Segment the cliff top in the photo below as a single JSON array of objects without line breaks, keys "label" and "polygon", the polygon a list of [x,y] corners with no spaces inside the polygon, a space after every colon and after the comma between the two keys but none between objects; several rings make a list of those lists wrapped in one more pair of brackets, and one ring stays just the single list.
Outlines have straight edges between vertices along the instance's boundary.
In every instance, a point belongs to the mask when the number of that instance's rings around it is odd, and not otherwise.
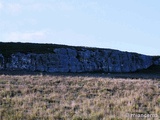
[{"label": "cliff top", "polygon": [[[77,50],[81,49],[96,50],[108,50],[119,51],[119,50],[104,48],[91,47],[81,46],[71,46],[67,45],[53,44],[32,43],[24,43],[16,42],[18,43],[12,42],[0,42],[0,52],[4,54],[3,55],[7,57],[8,56],[9,56],[14,53],[18,52],[27,53],[53,53],[53,49],[58,48],[73,48]],[[139,53],[130,52],[130,53],[137,54]],[[159,58],[160,56],[155,56],[157,59],[157,57]],[[124,52],[126,52],[125,50]]]},{"label": "cliff top", "polygon": [[18,43],[12,42],[0,42],[0,52],[4,54],[6,56],[10,56],[10,54],[18,52],[27,53],[53,53],[53,49],[58,48],[74,48],[78,50],[79,49],[83,49],[85,48],[90,50],[101,49],[105,49],[103,48],[98,48],[90,47],[74,46],[65,45],[53,44],[32,43],[24,43],[16,42]]}]

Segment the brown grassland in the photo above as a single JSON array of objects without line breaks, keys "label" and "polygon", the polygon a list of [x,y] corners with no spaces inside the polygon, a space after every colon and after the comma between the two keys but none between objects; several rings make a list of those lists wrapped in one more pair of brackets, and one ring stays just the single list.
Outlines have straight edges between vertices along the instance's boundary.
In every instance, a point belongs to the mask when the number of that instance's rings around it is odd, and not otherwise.
[{"label": "brown grassland", "polygon": [[71,76],[73,75],[46,75],[42,74],[32,75],[6,75],[0,74],[0,120],[121,120],[144,119],[151,119],[158,120],[158,117],[146,118],[130,118],[125,115],[128,114],[157,114],[160,118],[160,79],[146,79],[138,78],[140,79],[122,78],[113,78],[102,75],[97,76],[87,75],[83,76],[79,75]]}]

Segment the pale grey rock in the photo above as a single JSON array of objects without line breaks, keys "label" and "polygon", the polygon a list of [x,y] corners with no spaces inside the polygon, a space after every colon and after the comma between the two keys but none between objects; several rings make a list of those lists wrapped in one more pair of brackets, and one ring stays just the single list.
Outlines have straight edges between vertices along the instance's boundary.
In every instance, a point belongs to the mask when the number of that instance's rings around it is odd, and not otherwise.
[{"label": "pale grey rock", "polygon": [[120,61],[121,63],[119,56],[119,51],[114,51],[116,52],[112,52],[110,55],[109,60],[108,58],[109,68],[109,72],[123,72],[121,70],[121,66]]},{"label": "pale grey rock", "polygon": [[16,70],[29,70],[29,67],[31,63],[30,54],[24,55],[26,54],[20,53],[15,53],[17,54],[12,54],[11,57],[11,63],[8,64],[9,69]]},{"label": "pale grey rock", "polygon": [[81,48],[77,49],[73,48],[57,48],[53,50],[53,53],[38,54],[34,53],[25,53],[27,54],[21,53],[16,53],[11,55],[9,59],[11,60],[6,63],[5,64],[5,59],[1,53],[0,56],[0,70],[4,69],[11,70],[25,70],[30,71],[53,72],[83,72],[105,72],[109,73],[116,72],[133,72],[137,70],[145,69],[153,65],[160,65],[160,58],[153,61],[153,57],[139,54],[126,52],[122,52],[117,50],[103,49],[93,49]]},{"label": "pale grey rock", "polygon": [[132,62],[129,61],[129,57],[127,52],[121,53],[123,52],[119,53],[120,65],[119,65],[121,69],[121,72],[130,72],[131,71],[131,67],[130,67],[132,63]]}]

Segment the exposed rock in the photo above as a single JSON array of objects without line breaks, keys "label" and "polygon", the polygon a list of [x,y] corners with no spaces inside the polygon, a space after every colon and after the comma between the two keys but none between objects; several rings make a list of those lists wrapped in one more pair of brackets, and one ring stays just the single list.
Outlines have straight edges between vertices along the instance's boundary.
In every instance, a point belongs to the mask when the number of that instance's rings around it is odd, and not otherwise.
[{"label": "exposed rock", "polygon": [[69,47],[65,47],[63,48],[55,48],[54,47],[53,52],[39,54],[41,53],[27,53],[19,52],[13,53],[10,57],[10,61],[4,62],[5,60],[4,56],[0,53],[0,70],[4,69],[9,70],[24,70],[31,71],[52,72],[133,72],[138,70],[145,69],[149,67],[154,64],[155,65],[160,65],[160,58],[155,61],[154,61],[152,56],[148,56],[135,53],[123,52],[116,50],[103,49],[99,49],[93,48],[95,49],[80,48],[78,49]]},{"label": "exposed rock", "polygon": [[159,65],[160,67],[160,58],[154,61],[154,65]]}]

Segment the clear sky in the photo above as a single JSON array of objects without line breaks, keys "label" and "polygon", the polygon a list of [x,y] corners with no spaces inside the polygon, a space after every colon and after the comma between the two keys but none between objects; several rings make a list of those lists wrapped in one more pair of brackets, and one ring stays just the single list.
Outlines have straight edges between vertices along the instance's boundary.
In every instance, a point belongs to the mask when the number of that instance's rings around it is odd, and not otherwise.
[{"label": "clear sky", "polygon": [[78,46],[85,46],[94,47],[109,48],[132,52],[136,52],[149,55],[160,55],[160,0],[94,0],[0,0],[0,41],[5,42],[24,42],[45,43],[62,44]]}]

